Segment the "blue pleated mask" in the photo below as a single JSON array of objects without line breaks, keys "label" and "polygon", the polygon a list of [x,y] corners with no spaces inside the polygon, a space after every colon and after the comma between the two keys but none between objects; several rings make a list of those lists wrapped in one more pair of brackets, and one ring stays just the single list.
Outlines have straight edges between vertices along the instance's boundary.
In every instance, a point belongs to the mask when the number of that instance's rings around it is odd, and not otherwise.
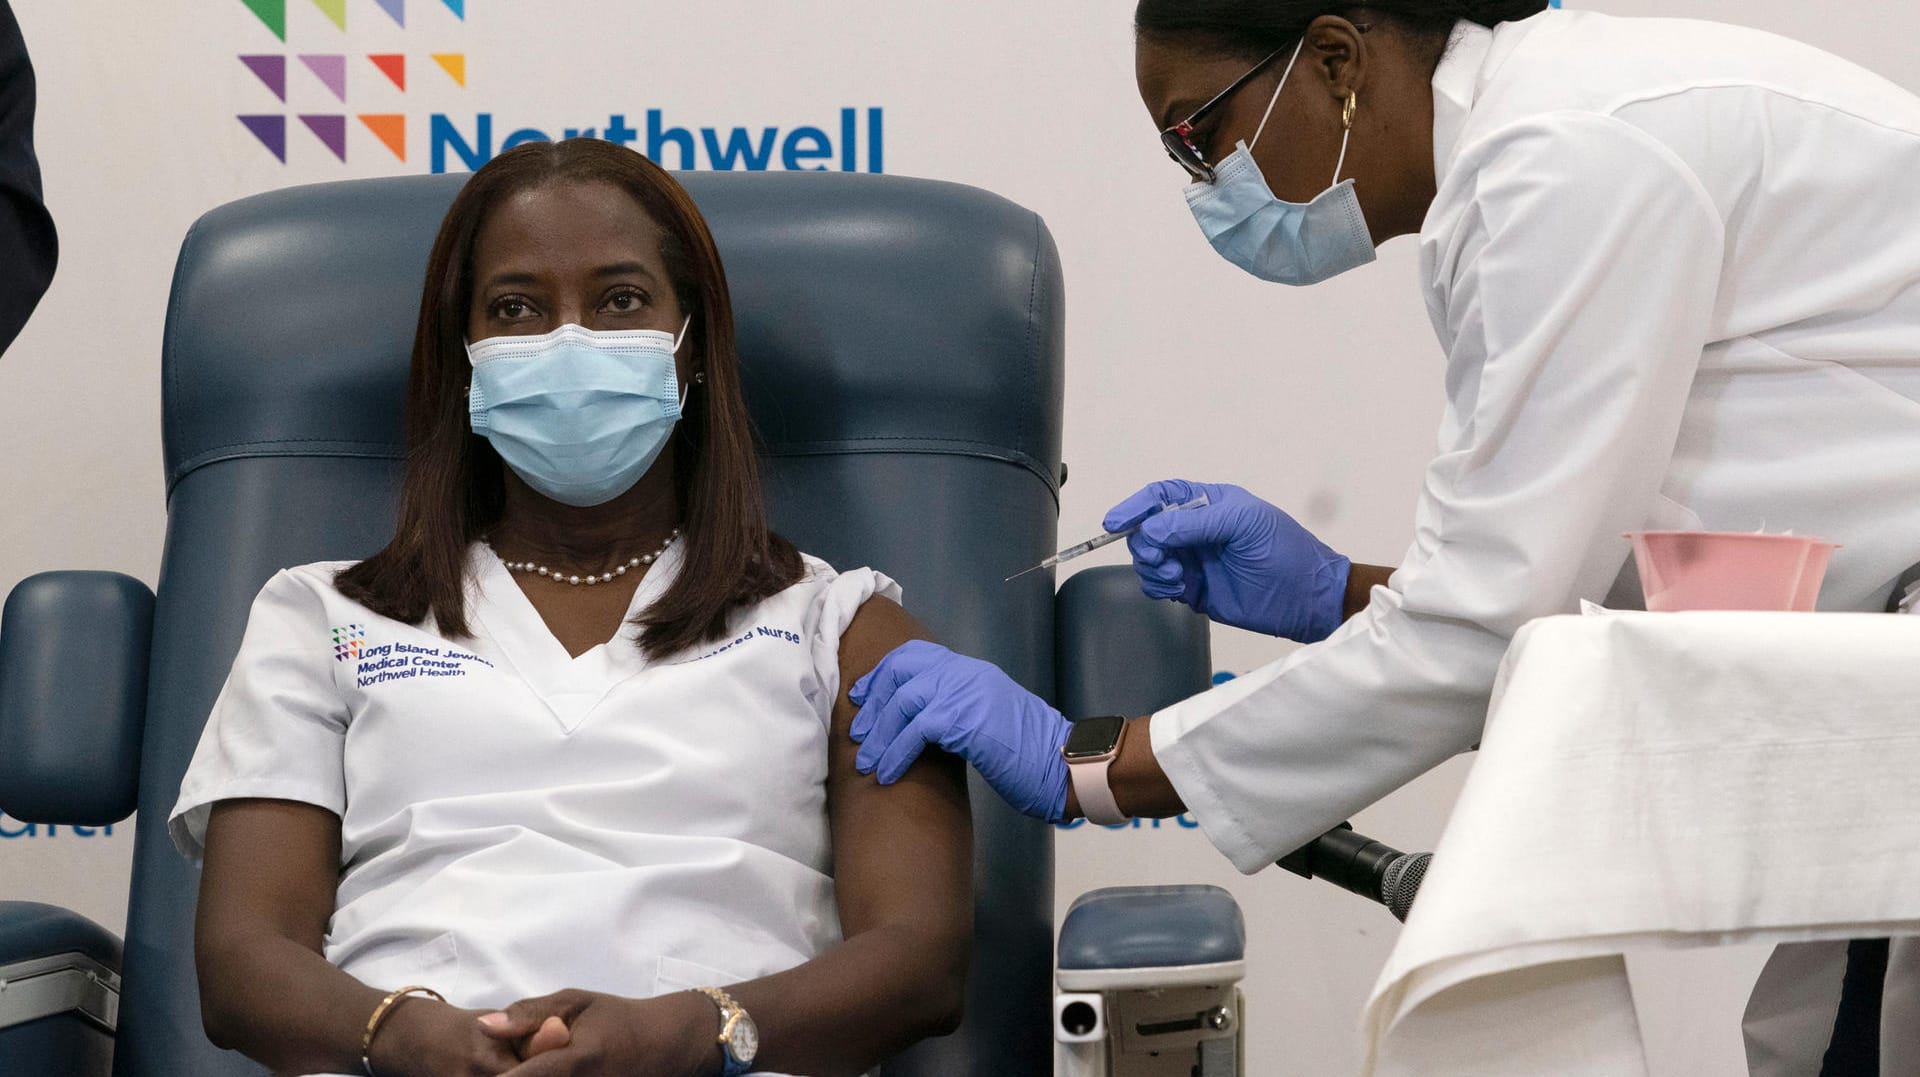
[{"label": "blue pleated mask", "polygon": [[469,403],[471,430],[487,439],[505,463],[533,489],[558,502],[578,507],[604,504],[630,489],[658,459],[680,418],[684,402],[675,367],[675,355],[684,336],[653,330],[596,331],[568,323],[544,335],[494,337],[466,345],[473,371]]},{"label": "blue pleated mask", "polygon": [[[1215,181],[1194,183],[1185,189],[1185,198],[1206,239],[1223,258],[1251,274],[1267,281],[1297,286],[1316,284],[1374,261],[1377,255],[1351,180],[1339,182],[1351,130],[1349,126],[1335,170],[1334,185],[1307,204],[1286,202],[1273,195],[1251,152],[1251,144],[1243,142],[1214,169]],[[1300,53],[1297,47],[1252,140],[1256,144]]]}]

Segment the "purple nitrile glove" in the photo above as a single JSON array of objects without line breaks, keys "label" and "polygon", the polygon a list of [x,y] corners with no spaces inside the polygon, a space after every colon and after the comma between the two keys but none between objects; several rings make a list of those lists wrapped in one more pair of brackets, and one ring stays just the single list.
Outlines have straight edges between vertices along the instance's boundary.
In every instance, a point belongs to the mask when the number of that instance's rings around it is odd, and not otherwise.
[{"label": "purple nitrile glove", "polygon": [[[1149,597],[1179,600],[1217,622],[1306,643],[1322,641],[1341,625],[1350,561],[1327,547],[1283,511],[1237,486],[1169,480],[1152,483],[1111,510],[1102,524],[1110,533],[1141,525],[1127,541],[1144,591]],[[1162,504],[1184,504],[1205,493],[1211,503],[1198,508],[1147,515]]]},{"label": "purple nitrile glove", "polygon": [[849,690],[849,698],[860,707],[850,734],[861,746],[854,765],[861,774],[875,773],[882,784],[896,783],[925,748],[931,745],[966,759],[1010,806],[1027,815],[1058,823],[1064,815],[1068,781],[1067,766],[1060,752],[1072,727],[1058,711],[1019,685],[997,667],[928,642],[912,640],[895,649]]}]

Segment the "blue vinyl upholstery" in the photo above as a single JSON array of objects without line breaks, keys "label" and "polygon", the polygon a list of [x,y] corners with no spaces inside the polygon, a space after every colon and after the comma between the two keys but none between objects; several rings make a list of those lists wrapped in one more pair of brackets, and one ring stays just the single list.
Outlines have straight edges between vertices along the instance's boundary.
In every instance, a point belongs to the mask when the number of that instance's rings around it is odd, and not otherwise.
[{"label": "blue vinyl upholstery", "polygon": [[0,616],[0,810],[22,821],[102,825],[125,818],[134,808],[154,596],[143,583],[115,572],[47,572],[22,581],[8,596]]},{"label": "blue vinyl upholstery", "polygon": [[34,902],[0,901],[0,956],[0,966],[31,958],[38,958],[67,953],[82,954],[110,968],[120,967],[123,948],[119,939],[89,920],[63,908]]},{"label": "blue vinyl upholstery", "polygon": [[1141,592],[1138,577],[1129,564],[1086,569],[1068,578],[1058,591],[1056,620],[1058,705],[1070,719],[1115,715],[1135,717],[1149,714],[1207,690],[1211,682],[1210,624],[1205,617],[1176,602],[1148,600]]},{"label": "blue vinyl upholstery", "polygon": [[[1038,217],[996,197],[955,185],[878,176],[829,174],[690,174],[681,178],[709,218],[729,270],[751,409],[765,442],[767,495],[775,526],[805,549],[842,566],[876,565],[903,583],[909,607],[948,643],[998,663],[1031,689],[1053,696],[1055,631],[1050,580],[1040,573],[1007,586],[1001,579],[1053,549],[1060,464],[1063,308],[1058,260]],[[213,210],[191,230],[179,259],[163,345],[164,427],[169,518],[152,639],[120,1032],[113,1071],[119,1077],[221,1077],[262,1072],[247,1060],[211,1048],[201,1031],[190,943],[197,873],[172,850],[163,828],[185,767],[238,644],[253,594],[281,566],[372,553],[390,533],[401,446],[401,399],[427,252],[462,175],[351,181],[272,192]],[[1047,1065],[1052,832],[1014,814],[975,781],[977,940],[965,1025],[956,1035],[921,1045],[886,1069],[910,1077],[1042,1073]]]},{"label": "blue vinyl upholstery", "polygon": [[[1059,701],[1066,714],[1074,719],[1104,715],[1141,716],[1206,690],[1211,681],[1210,624],[1205,618],[1179,603],[1146,600],[1130,565],[1086,569],[1068,579],[1058,593],[1056,622]],[[1077,897],[1060,929],[1057,960],[1061,969],[1114,969],[1197,965],[1243,959],[1245,935],[1240,909],[1227,891],[1211,886],[1108,887]]]},{"label": "blue vinyl upholstery", "polygon": [[1223,888],[1205,885],[1117,887],[1092,891],[1076,899],[1061,927],[1058,965],[1064,970],[1159,968],[1209,964],[1245,960],[1245,925],[1239,906]]},{"label": "blue vinyl upholstery", "polygon": [[93,984],[107,983],[106,990],[93,989],[96,1003],[115,994],[111,985],[122,958],[121,941],[86,918],[63,908],[31,902],[0,901],[0,1077],[101,1077],[109,1071],[114,1044],[110,1030],[81,1013],[87,1004],[60,1012],[40,1013],[40,986],[54,980],[71,985],[71,979],[91,975]]}]

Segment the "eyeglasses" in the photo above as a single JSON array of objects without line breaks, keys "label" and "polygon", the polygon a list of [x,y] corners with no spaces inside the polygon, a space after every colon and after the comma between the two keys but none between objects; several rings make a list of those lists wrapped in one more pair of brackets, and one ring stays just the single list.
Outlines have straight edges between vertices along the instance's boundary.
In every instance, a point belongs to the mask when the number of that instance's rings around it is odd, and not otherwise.
[{"label": "eyeglasses", "polygon": [[1201,106],[1183,121],[1163,130],[1160,137],[1167,154],[1196,181],[1210,183],[1215,180],[1215,171],[1191,139],[1192,132],[1201,121],[1235,94],[1288,48],[1283,46],[1271,53]]},{"label": "eyeglasses", "polygon": [[[1210,183],[1215,181],[1215,170],[1205,159],[1201,151],[1190,138],[1198,124],[1262,71],[1277,57],[1289,49],[1285,45],[1267,56],[1200,107],[1185,120],[1161,132],[1161,141],[1169,156],[1196,181]],[[1352,23],[1355,30],[1363,34],[1370,30],[1371,23]],[[1297,50],[1303,46],[1304,38],[1291,47]]]}]

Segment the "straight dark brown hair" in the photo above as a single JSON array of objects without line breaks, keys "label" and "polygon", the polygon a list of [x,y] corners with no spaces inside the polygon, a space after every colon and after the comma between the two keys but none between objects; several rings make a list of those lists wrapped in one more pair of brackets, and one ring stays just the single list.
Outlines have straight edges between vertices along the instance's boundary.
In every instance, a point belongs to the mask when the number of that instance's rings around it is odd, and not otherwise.
[{"label": "straight dark brown hair", "polygon": [[674,486],[681,510],[686,556],[672,585],[638,616],[641,650],[650,657],[664,656],[723,636],[731,612],[797,582],[804,569],[796,549],[766,525],[751,427],[741,388],[730,295],[722,262],[706,223],[684,188],[644,155],[600,139],[524,144],[494,158],[475,173],[452,202],[429,255],[405,404],[406,462],[396,532],[385,549],[337,575],[338,591],[386,617],[417,624],[431,614],[443,635],[471,636],[466,607],[468,548],[498,524],[504,505],[504,465],[487,440],[471,433],[468,406],[470,366],[463,343],[473,288],[472,252],[490,210],[517,193],[551,183],[606,183],[626,191],[662,229],[662,256],[681,308],[692,316],[688,345],[707,378],[690,396],[676,431]]}]

